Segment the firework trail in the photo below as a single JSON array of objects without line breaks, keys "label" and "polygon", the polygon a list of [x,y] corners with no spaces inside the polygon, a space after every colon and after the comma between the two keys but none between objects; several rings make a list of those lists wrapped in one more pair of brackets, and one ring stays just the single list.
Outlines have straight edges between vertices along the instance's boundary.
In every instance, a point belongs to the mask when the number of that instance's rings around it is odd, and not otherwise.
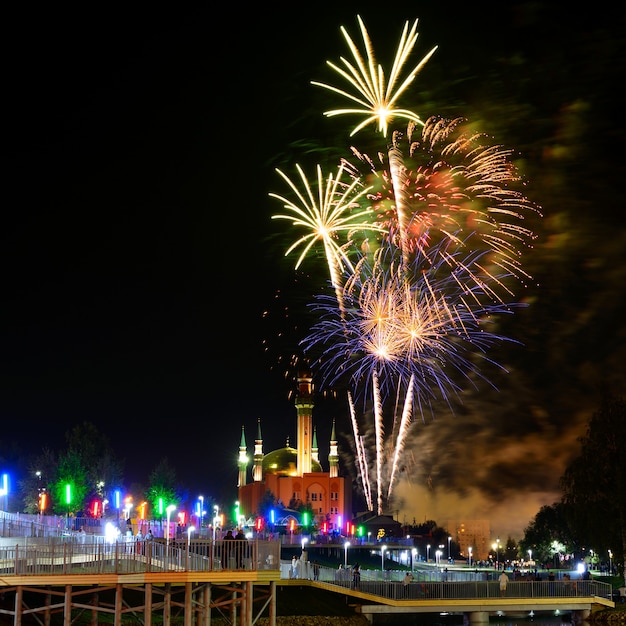
[{"label": "firework trail", "polygon": [[356,417],[356,413],[351,393],[349,391],[347,395],[350,411],[350,415],[354,436],[355,448],[358,467],[362,489],[369,510],[373,510],[371,490],[367,462],[367,458],[365,454],[365,448],[363,443],[363,439],[359,432],[359,429]]},{"label": "firework trail", "polygon": [[387,500],[388,502],[391,498],[396,476],[399,470],[399,464],[409,430],[411,421],[413,397],[414,377],[411,377],[408,387],[399,428],[394,449],[391,473],[389,480],[387,492]]}]

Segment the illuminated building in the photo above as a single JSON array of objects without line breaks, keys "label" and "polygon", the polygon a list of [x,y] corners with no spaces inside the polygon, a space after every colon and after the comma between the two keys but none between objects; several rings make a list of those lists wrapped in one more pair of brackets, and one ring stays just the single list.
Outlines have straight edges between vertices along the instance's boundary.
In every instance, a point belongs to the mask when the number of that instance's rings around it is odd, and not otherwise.
[{"label": "illuminated building", "polygon": [[312,415],[314,403],[312,378],[310,372],[298,372],[298,388],[295,400],[297,416],[296,448],[291,447],[287,438],[286,447],[264,454],[260,419],[256,436],[251,475],[253,481],[248,483],[248,469],[249,462],[244,429],[242,429],[239,453],[238,499],[242,510],[247,518],[260,514],[259,506],[270,491],[277,505],[293,511],[299,511],[304,507],[310,507],[313,515],[312,523],[320,529],[325,528],[330,532],[338,530],[342,524],[351,520],[352,479],[339,476],[339,458],[334,421],[331,434],[328,461],[328,471],[324,471],[319,460],[316,431],[313,425]]}]

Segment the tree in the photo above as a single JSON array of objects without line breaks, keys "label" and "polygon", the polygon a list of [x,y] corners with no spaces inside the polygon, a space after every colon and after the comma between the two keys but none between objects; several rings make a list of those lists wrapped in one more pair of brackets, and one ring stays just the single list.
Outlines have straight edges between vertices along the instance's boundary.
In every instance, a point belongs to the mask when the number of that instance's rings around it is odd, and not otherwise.
[{"label": "tree", "polygon": [[151,503],[154,517],[163,512],[169,504],[177,504],[179,499],[176,487],[176,471],[165,456],[159,462],[149,476],[149,486],[146,495],[147,500]]},{"label": "tree", "polygon": [[530,548],[535,560],[542,563],[556,566],[566,554],[570,553],[577,544],[572,534],[569,523],[568,506],[562,502],[558,502],[552,505],[543,506],[529,525],[525,528],[524,537],[520,542],[519,547],[522,554],[526,554]]},{"label": "tree", "polygon": [[[65,434],[67,444],[68,454],[78,457],[85,473],[85,487],[84,500],[107,499],[111,502],[113,501],[113,490],[122,483],[123,475],[122,466],[113,453],[109,439],[99,431],[93,423],[86,421],[77,425]],[[77,501],[77,508],[86,508],[87,502],[83,502],[79,505]]]},{"label": "tree", "polygon": [[561,480],[563,492],[563,502],[567,505],[570,516],[570,524],[583,547],[594,550],[604,560],[608,560],[608,551],[612,550],[615,562],[625,576],[626,530],[626,440],[626,404],[622,398],[608,394],[603,398],[600,409],[592,416],[585,435],[579,439],[581,444],[581,454],[567,468]]}]

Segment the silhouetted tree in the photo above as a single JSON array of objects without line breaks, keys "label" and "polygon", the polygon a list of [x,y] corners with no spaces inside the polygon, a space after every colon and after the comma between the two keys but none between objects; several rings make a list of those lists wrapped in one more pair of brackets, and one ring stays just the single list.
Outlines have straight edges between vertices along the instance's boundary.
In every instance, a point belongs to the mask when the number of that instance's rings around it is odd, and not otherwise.
[{"label": "silhouetted tree", "polygon": [[603,400],[599,411],[593,414],[586,433],[581,439],[581,454],[567,468],[561,480],[563,491],[563,502],[567,505],[570,522],[582,546],[592,549],[604,560],[608,560],[608,550],[613,552],[615,562],[624,574],[624,561],[626,549],[626,404],[622,398],[607,394]]}]

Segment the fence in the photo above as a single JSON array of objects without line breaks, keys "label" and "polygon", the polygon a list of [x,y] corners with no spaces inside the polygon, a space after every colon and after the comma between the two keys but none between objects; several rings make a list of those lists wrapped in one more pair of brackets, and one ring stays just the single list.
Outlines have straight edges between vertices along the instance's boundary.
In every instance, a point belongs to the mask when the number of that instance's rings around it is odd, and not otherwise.
[{"label": "fence", "polygon": [[167,543],[161,540],[123,541],[110,542],[100,537],[96,541],[86,540],[84,544],[72,537],[68,539],[34,541],[9,547],[0,547],[0,573],[7,575],[24,575],[97,574],[108,573],[119,574],[166,571],[182,571],[205,572],[228,570],[278,570],[280,561],[280,545],[276,542],[253,540],[226,540],[174,541]]}]

